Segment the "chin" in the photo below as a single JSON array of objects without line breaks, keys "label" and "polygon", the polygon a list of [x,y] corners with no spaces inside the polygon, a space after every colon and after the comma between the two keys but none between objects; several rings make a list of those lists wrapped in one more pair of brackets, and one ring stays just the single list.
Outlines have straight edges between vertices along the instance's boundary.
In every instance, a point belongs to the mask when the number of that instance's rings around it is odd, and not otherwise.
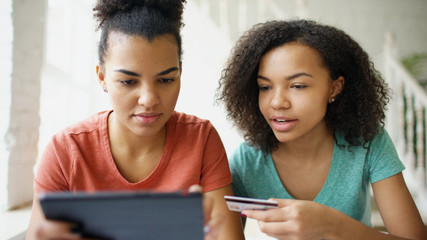
[{"label": "chin", "polygon": [[140,127],[134,131],[133,131],[135,135],[139,136],[140,137],[153,137],[161,133],[162,131],[162,127],[156,126],[150,126],[148,127],[143,127],[141,130],[141,127]]},{"label": "chin", "polygon": [[297,139],[298,137],[295,136],[288,133],[275,133],[275,137],[276,137],[279,143],[286,143],[291,142]]}]

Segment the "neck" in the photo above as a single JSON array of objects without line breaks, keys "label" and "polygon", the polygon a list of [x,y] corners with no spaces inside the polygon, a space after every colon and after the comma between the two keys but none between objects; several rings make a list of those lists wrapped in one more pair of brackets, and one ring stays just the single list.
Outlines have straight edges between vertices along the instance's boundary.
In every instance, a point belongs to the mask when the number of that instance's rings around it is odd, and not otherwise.
[{"label": "neck", "polygon": [[324,156],[325,153],[332,153],[334,144],[334,140],[333,131],[329,129],[325,125],[325,127],[317,130],[313,133],[302,137],[294,141],[281,143],[279,141],[278,147],[274,152],[273,150],[273,155],[278,156],[286,156],[286,159],[294,159],[309,161],[316,161],[323,158],[319,156]]},{"label": "neck", "polygon": [[132,156],[143,156],[149,154],[153,152],[157,152],[161,149],[163,149],[166,137],[166,125],[156,134],[151,136],[138,136],[122,125],[120,123],[115,117],[114,112],[112,112],[109,117],[108,122],[108,126],[110,142],[111,147],[112,151],[120,149],[121,154],[126,152],[128,156],[132,159]]}]

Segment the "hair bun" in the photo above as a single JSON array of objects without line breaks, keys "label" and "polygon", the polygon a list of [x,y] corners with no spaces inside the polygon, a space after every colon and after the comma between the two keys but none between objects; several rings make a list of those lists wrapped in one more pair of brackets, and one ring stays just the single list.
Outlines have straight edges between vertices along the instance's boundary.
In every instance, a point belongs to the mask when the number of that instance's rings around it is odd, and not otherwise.
[{"label": "hair bun", "polygon": [[181,23],[182,19],[184,4],[187,0],[98,0],[93,10],[95,12],[94,16],[99,23],[99,27],[101,27],[102,23],[107,19],[111,18],[116,14],[120,12],[128,12],[132,11],[136,7],[142,7],[151,8],[156,10],[162,13],[165,17],[170,19]]}]

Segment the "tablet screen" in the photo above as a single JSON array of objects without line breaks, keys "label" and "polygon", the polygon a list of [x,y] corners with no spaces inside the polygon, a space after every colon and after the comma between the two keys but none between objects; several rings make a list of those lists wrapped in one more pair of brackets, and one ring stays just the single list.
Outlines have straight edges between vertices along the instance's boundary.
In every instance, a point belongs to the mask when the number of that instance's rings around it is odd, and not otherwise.
[{"label": "tablet screen", "polygon": [[115,239],[119,240],[140,239],[152,239],[203,240],[203,220],[202,195],[198,193],[183,194],[180,192],[164,193],[148,192],[103,192],[99,193],[54,193],[42,194],[40,197],[40,203],[47,219],[59,220],[77,223],[82,234],[82,237],[94,237],[104,239]]}]

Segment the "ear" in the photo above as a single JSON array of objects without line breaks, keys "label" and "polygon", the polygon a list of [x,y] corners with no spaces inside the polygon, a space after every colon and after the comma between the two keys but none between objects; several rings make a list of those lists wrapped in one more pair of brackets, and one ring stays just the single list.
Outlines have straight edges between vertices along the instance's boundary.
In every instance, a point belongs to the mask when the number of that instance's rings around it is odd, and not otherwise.
[{"label": "ear", "polygon": [[340,94],[344,86],[345,82],[345,80],[343,76],[341,76],[335,80],[332,81],[331,85],[329,98],[329,102],[333,102],[336,97]]},{"label": "ear", "polygon": [[104,90],[105,92],[107,88],[106,87],[105,76],[103,71],[103,67],[98,64],[96,67],[96,72],[98,79],[98,81],[101,86]]}]

